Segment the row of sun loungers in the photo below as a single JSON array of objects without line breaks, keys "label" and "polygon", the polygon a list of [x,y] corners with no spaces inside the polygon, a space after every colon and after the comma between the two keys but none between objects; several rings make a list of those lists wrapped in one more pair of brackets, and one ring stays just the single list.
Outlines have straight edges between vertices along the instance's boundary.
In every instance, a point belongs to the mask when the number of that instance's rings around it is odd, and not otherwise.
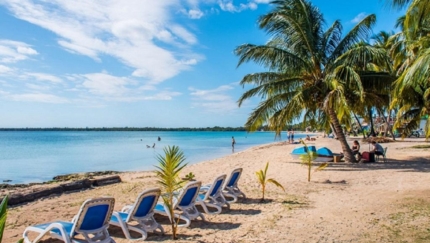
[{"label": "row of sun loungers", "polygon": [[[216,178],[212,184],[202,186],[200,181],[195,181],[187,183],[175,196],[174,207],[179,213],[172,216],[169,211],[163,203],[159,201],[161,190],[156,188],[146,190],[139,194],[134,204],[123,207],[121,211],[114,211],[115,198],[111,197],[104,197],[86,200],[82,205],[77,215],[73,218],[71,222],[65,221],[56,221],[27,227],[23,234],[24,242],[29,243],[37,243],[47,234],[66,243],[78,242],[99,243],[114,243],[107,230],[110,224],[121,228],[126,238],[132,240],[137,240],[131,237],[130,230],[138,233],[142,236],[136,239],[143,240],[147,238],[148,232],[157,232],[164,233],[164,228],[154,219],[154,214],[167,216],[171,220],[178,220],[185,222],[177,226],[182,227],[188,227],[192,221],[198,218],[205,219],[203,213],[198,211],[195,205],[200,205],[205,213],[210,214],[219,214],[224,206],[229,208],[231,203],[237,202],[239,197],[246,197],[244,193],[238,188],[238,181],[242,172],[242,168],[238,168],[232,171],[227,180],[227,175],[221,175]],[[32,240],[30,240],[29,234],[34,234],[34,231],[38,235]],[[82,235],[85,240],[74,238],[78,235]]]}]

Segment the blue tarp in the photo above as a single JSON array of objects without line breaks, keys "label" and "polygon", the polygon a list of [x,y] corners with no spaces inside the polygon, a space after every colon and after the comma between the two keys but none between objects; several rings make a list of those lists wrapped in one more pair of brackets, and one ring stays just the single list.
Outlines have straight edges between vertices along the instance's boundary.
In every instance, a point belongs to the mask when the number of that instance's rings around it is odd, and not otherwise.
[{"label": "blue tarp", "polygon": [[331,150],[325,147],[322,147],[317,150],[317,155],[320,156],[333,156],[333,154]]},{"label": "blue tarp", "polygon": [[[290,153],[293,155],[300,155],[305,154],[307,153],[306,149],[307,148],[303,146],[301,147],[296,148]],[[308,149],[313,152],[316,152],[316,147],[314,146],[308,146]]]}]

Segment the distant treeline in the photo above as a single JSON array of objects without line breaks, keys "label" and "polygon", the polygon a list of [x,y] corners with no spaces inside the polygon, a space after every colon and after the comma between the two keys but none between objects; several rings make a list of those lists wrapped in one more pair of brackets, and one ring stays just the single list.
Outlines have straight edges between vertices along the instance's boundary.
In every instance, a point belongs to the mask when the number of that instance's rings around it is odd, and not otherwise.
[{"label": "distant treeline", "polygon": [[0,131],[246,131],[245,127],[224,127],[214,126],[216,127],[196,128],[189,128],[185,127],[181,128],[169,128],[147,127],[111,127],[89,128],[90,127],[82,128],[72,128],[66,127],[62,128],[58,127],[46,128],[0,128]]},{"label": "distant treeline", "polygon": [[[84,128],[56,127],[48,128],[0,128],[0,131],[247,131],[245,127],[227,127],[213,126],[215,127],[197,128],[184,127],[178,128],[170,128],[148,127],[104,127],[92,128],[88,127]],[[286,130],[293,129],[298,130],[304,127],[301,123],[287,126],[283,129]],[[268,131],[270,130],[266,124],[257,129],[259,131]]]}]

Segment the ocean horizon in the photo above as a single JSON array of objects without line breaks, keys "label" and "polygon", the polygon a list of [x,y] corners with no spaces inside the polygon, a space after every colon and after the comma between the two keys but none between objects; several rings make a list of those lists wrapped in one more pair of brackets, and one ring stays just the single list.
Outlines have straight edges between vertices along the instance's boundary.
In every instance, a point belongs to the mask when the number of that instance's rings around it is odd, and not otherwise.
[{"label": "ocean horizon", "polygon": [[[285,141],[287,137],[285,133],[281,134],[281,138],[275,138],[275,133],[262,131],[250,133],[239,131],[225,131],[219,132],[207,131],[85,131],[1,131],[0,136],[0,183],[10,180],[9,184],[38,183],[52,180],[53,176],[75,173],[81,173],[99,171],[133,171],[154,170],[157,161],[156,156],[159,154],[163,155],[163,148],[174,145],[179,147],[184,153],[188,165],[225,156],[232,153],[231,138],[234,137],[236,141],[234,152],[239,152],[255,146],[274,142]],[[295,135],[296,139],[306,136],[299,133]]]}]

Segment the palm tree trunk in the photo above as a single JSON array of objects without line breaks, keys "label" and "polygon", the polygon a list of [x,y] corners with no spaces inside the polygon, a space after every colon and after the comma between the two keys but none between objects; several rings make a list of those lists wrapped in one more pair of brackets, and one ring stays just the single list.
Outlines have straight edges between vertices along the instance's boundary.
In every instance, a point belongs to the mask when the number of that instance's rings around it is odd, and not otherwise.
[{"label": "palm tree trunk", "polygon": [[381,116],[384,121],[384,122],[386,125],[386,127],[384,131],[384,135],[386,138],[389,131],[391,136],[392,136],[393,140],[395,140],[395,137],[392,131],[392,129],[390,129],[390,125],[389,122],[390,124],[391,114],[391,110],[388,110],[388,115],[386,119],[384,115],[383,115],[383,111],[381,110],[378,111],[382,114],[382,116]]},{"label": "palm tree trunk", "polygon": [[362,131],[364,131],[362,126],[356,114],[354,112],[353,114],[354,116],[360,128],[360,129],[363,133],[363,138],[365,138],[364,132]]},{"label": "palm tree trunk", "polygon": [[336,131],[336,133],[341,144],[342,149],[344,156],[344,160],[347,162],[356,162],[356,160],[348,144],[344,133],[343,132],[342,128],[335,112],[333,108],[328,108],[328,114],[331,122],[333,126]]},{"label": "palm tree trunk", "polygon": [[265,185],[262,185],[262,197],[261,202],[264,202],[265,200]]},{"label": "palm tree trunk", "polygon": [[333,125],[330,121],[330,124],[329,124],[335,139],[337,139],[338,136],[336,130],[335,130]]},{"label": "palm tree trunk", "polygon": [[374,130],[373,115],[372,109],[370,106],[368,109],[368,113],[370,121],[370,133],[372,136],[376,136],[376,134]]}]

